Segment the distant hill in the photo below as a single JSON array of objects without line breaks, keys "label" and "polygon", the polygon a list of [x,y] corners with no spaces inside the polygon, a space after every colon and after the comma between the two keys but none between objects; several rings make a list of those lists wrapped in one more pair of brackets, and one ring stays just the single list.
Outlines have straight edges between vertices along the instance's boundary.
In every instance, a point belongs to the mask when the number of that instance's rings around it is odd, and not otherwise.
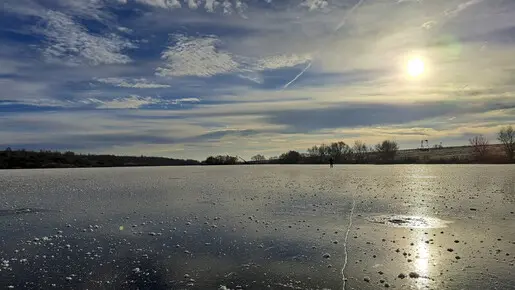
[{"label": "distant hill", "polygon": [[80,154],[76,154],[72,152],[67,152],[63,153],[59,152],[43,151],[33,151],[17,150],[15,151],[5,150],[0,152],[0,169],[44,168],[59,168],[82,167],[116,167],[139,166],[172,166],[195,165],[201,164],[195,160],[185,160],[159,157],[131,156],[127,156]]},{"label": "distant hill", "polygon": [[[396,162],[417,163],[472,163],[476,162],[474,157],[473,146],[457,146],[455,147],[432,148],[428,149],[415,149],[399,150],[395,159]],[[483,161],[483,163],[507,163],[504,150],[503,145],[499,144],[488,145],[488,154]]]},{"label": "distant hill", "polygon": [[[473,163],[496,164],[503,164],[510,163],[504,151],[503,145],[497,144],[487,145],[487,154],[479,159],[475,154],[473,146],[463,146],[416,149],[410,149],[398,150],[393,160],[383,160],[378,152],[371,151],[365,152],[362,160],[358,161],[352,154],[342,160],[335,160],[335,164],[429,164],[462,164]],[[291,160],[285,160],[285,155],[283,156],[264,161],[246,162],[249,164],[327,164],[329,161],[329,156],[321,157],[319,156],[313,157],[308,154],[301,154]],[[298,154],[300,153],[292,152]]]}]

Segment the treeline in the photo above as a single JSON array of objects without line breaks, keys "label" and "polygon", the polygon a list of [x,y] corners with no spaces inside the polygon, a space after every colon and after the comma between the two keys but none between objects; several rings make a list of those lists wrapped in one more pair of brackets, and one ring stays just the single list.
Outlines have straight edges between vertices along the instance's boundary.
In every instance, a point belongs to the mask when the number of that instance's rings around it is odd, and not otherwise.
[{"label": "treeline", "polygon": [[191,165],[196,165],[200,164],[197,160],[185,160],[159,157],[133,156],[127,156],[80,154],[76,154],[71,152],[38,151],[12,150],[8,147],[5,151],[0,151],[0,169],[42,168],[59,168],[82,167],[115,167],[138,166],[168,166]]},{"label": "treeline", "polygon": [[322,144],[308,149],[306,153],[302,153],[292,150],[282,154],[278,157],[273,157],[267,160],[264,155],[258,154],[252,157],[250,163],[236,156],[225,155],[211,156],[201,163],[205,165],[232,165],[241,163],[254,164],[318,164],[327,163],[331,157],[334,162],[342,164],[347,163],[389,163],[393,161],[398,150],[398,144],[394,141],[390,140],[386,140],[372,147],[368,147],[363,141],[356,141],[352,147],[342,141],[329,144],[330,145]]},{"label": "treeline", "polygon": [[212,156],[208,157],[205,161],[202,162],[203,165],[234,165],[238,163],[238,157],[234,156],[224,155],[226,156],[220,155],[216,156]]},{"label": "treeline", "polygon": [[[338,164],[415,164],[419,163],[430,164],[455,164],[478,163],[493,163],[497,164],[510,163],[514,162],[515,152],[515,131],[512,126],[502,127],[497,134],[497,139],[501,145],[490,145],[488,139],[482,135],[479,135],[469,139],[469,147],[461,147],[461,150],[467,151],[469,149],[470,153],[465,156],[440,156],[440,153],[446,149],[440,145],[435,145],[432,149],[426,148],[420,149],[420,154],[416,154],[399,156],[399,147],[396,141],[390,140],[386,140],[373,146],[369,146],[363,141],[357,141],[351,146],[342,141],[336,142],[329,144],[323,144],[309,148],[304,154],[297,151],[291,150],[276,157],[272,157],[268,160],[263,156],[259,154],[253,157],[251,163],[286,164],[318,164],[327,163],[331,159]],[[500,147],[500,152],[493,150]],[[405,150],[408,151],[418,151],[416,150]]]},{"label": "treeline", "polygon": [[267,162],[271,164],[318,164],[327,163],[331,158],[335,164],[366,164],[389,163],[393,163],[399,149],[397,142],[392,140],[383,140],[385,141],[369,147],[364,141],[357,141],[351,146],[342,141],[336,142],[329,144],[322,144],[308,148],[306,153],[302,153],[292,150],[282,154],[277,157],[272,157]]},{"label": "treeline", "polygon": [[[0,153],[0,169],[35,168],[99,167],[146,166],[213,165],[232,165],[244,163],[251,164],[319,164],[328,163],[331,158],[337,164],[413,164],[417,163],[436,164],[475,163],[514,163],[515,151],[515,131],[511,125],[501,129],[497,135],[498,145],[490,145],[488,139],[481,135],[469,139],[469,146],[445,148],[441,146],[436,146],[432,148],[415,149],[399,151],[398,142],[391,140],[385,140],[370,147],[364,141],[355,141],[351,146],[343,141],[313,146],[303,153],[293,150],[284,153],[276,157],[267,158],[259,153],[248,162],[237,156],[223,155],[211,156],[203,161],[176,159],[160,157],[78,154],[67,152],[12,150],[8,148]],[[446,151],[452,151],[451,155],[441,153]]]}]

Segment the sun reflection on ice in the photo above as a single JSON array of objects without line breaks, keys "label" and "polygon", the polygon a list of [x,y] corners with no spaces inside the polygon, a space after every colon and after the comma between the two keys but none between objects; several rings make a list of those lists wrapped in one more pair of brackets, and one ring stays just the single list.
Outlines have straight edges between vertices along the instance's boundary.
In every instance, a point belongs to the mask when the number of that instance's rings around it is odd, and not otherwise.
[{"label": "sun reflection on ice", "polygon": [[[430,264],[433,262],[431,256],[432,246],[430,242],[430,236],[426,234],[429,230],[417,229],[413,229],[413,238],[417,252],[414,261],[415,271],[419,276],[416,280],[415,288],[420,289],[426,289],[430,288],[430,279],[434,274],[434,265]],[[430,167],[419,167],[410,177],[413,184],[420,189],[424,188],[425,190],[414,191],[417,193],[409,196],[413,199],[411,203],[413,204],[417,204],[417,206],[412,206],[410,210],[413,215],[417,215],[423,217],[433,217],[435,214],[432,210],[434,202],[434,196],[430,190],[431,182],[426,180],[428,176],[432,176]]]},{"label": "sun reflection on ice", "polygon": [[417,250],[416,256],[414,262],[415,267],[415,271],[419,276],[416,282],[417,289],[426,289],[428,288],[431,275],[430,262],[430,245],[423,240],[427,237],[420,231],[417,231],[416,235],[417,242],[416,246]]}]

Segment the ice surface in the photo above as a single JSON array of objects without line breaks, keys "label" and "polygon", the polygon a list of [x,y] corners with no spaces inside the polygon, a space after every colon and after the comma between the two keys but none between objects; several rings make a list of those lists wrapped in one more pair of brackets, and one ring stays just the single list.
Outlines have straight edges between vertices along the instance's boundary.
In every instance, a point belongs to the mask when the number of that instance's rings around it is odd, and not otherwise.
[{"label": "ice surface", "polygon": [[394,227],[420,228],[438,228],[445,227],[452,221],[445,221],[437,218],[431,217],[417,216],[395,215],[382,215],[378,216],[374,216],[367,218],[368,221]]},{"label": "ice surface", "polygon": [[72,169],[0,171],[0,184],[10,184],[0,190],[0,289],[53,288],[96,289],[304,289],[375,289],[388,287],[395,289],[515,289],[515,170],[514,166],[410,166],[338,166],[330,170],[324,166],[270,166]]}]

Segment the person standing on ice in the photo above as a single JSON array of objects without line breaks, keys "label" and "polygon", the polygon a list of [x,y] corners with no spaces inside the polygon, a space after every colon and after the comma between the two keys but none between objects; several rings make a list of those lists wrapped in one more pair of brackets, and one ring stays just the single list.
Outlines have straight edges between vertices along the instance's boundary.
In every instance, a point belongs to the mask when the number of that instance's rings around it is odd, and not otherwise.
[{"label": "person standing on ice", "polygon": [[330,165],[330,168],[333,168],[334,161],[333,157],[330,157],[329,161]]}]

